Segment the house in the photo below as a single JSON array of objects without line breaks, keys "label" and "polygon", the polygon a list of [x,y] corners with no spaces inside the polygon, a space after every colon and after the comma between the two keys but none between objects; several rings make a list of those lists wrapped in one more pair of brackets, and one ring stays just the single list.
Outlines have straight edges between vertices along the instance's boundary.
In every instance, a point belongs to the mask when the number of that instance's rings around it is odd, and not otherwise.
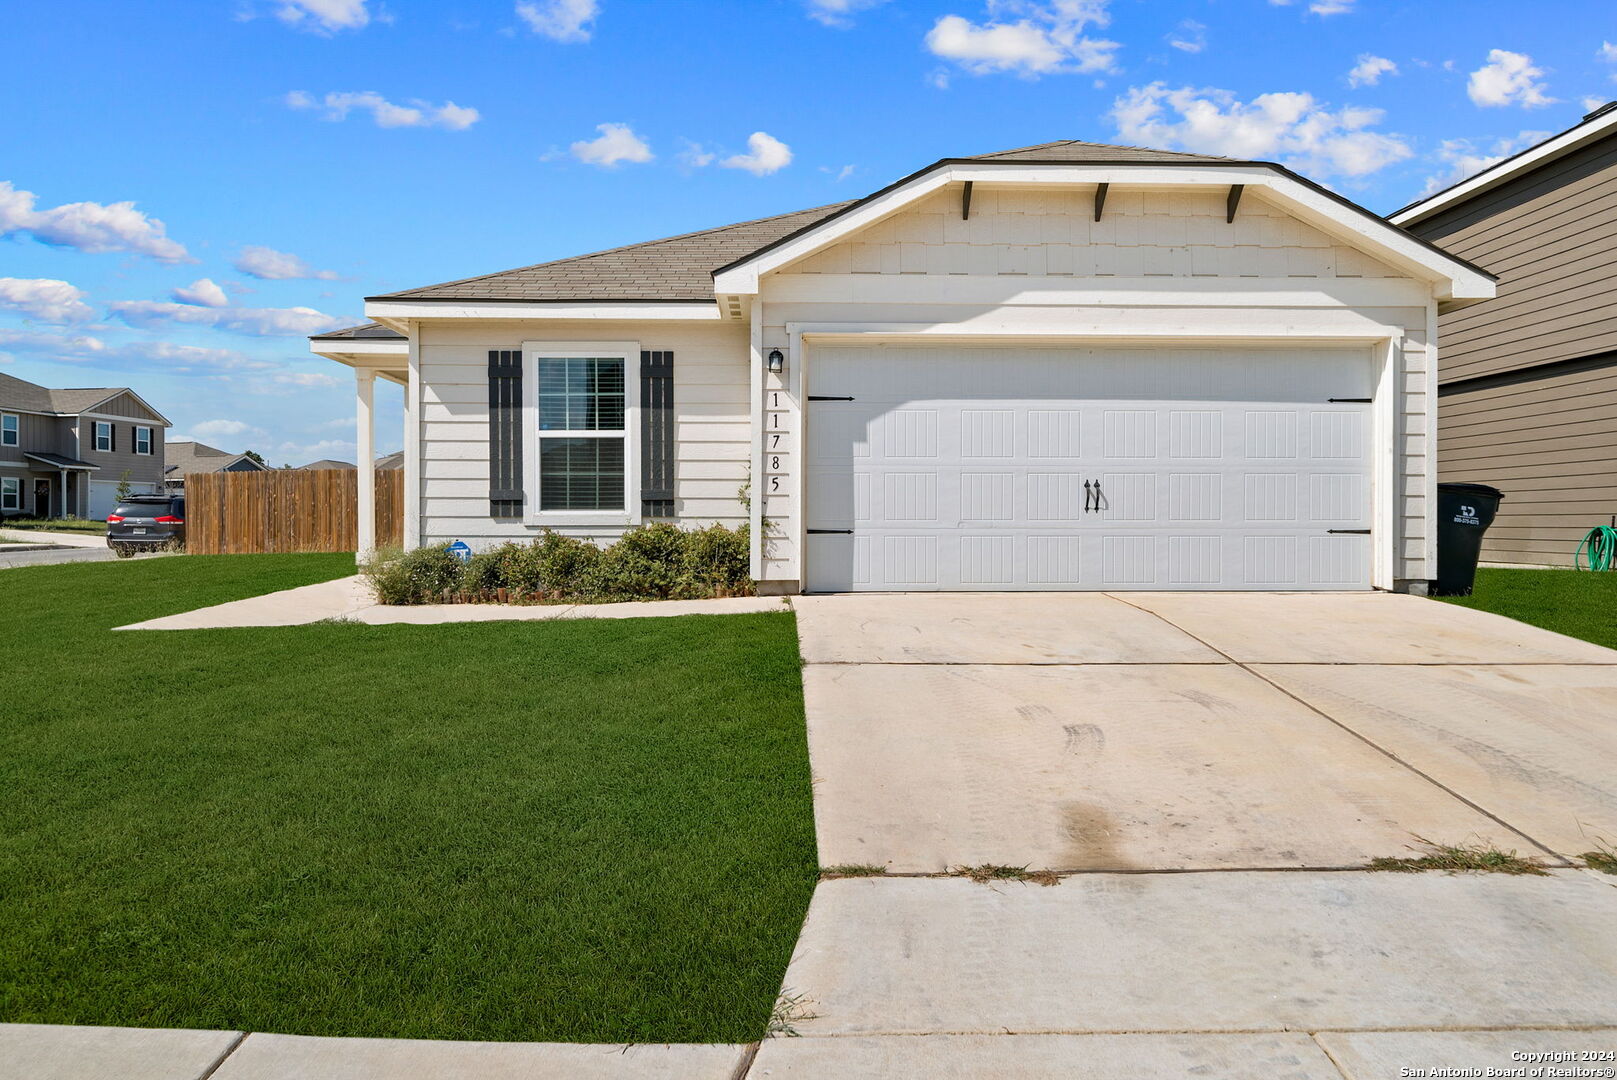
[{"label": "house", "polygon": [[332,459],[322,459],[297,467],[301,470],[353,470],[357,468],[354,463]]},{"label": "house", "polygon": [[1587,114],[1580,124],[1391,215],[1392,222],[1459,255],[1482,261],[1500,273],[1499,298],[1489,305],[1441,316],[1439,325],[1446,347],[1438,392],[1442,415],[1438,452],[1440,479],[1494,484],[1506,495],[1484,540],[1482,559],[1505,564],[1570,565],[1582,537],[1617,514],[1617,483],[1610,468],[1617,453],[1617,264],[1610,258],[1617,229],[1617,101]]},{"label": "house", "polygon": [[138,493],[159,491],[165,465],[165,432],[171,423],[128,387],[53,389],[0,373],[0,514],[12,516],[104,518],[117,504],[120,484]]},{"label": "house", "polygon": [[[354,368],[360,460],[372,461],[375,379],[405,385],[405,546],[460,540],[479,548],[551,529],[605,541],[647,520],[751,525],[753,570],[762,590],[1423,589],[1435,573],[1433,400],[1438,315],[1494,296],[1493,276],[1277,164],[1069,141],[932,163],[862,199],[366,299],[367,325],[311,338],[313,352]],[[374,471],[360,469],[361,523],[374,519]]]},{"label": "house", "polygon": [[169,453],[170,463],[165,473],[165,488],[177,492],[184,491],[186,476],[199,473],[268,471],[268,467],[244,453],[234,454],[191,440],[180,440],[170,444]]}]

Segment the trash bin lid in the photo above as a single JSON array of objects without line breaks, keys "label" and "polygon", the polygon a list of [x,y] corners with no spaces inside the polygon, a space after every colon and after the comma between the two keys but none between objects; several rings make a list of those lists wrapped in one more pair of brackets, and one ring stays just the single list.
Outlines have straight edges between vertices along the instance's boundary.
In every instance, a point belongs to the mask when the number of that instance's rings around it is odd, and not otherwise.
[{"label": "trash bin lid", "polygon": [[1504,494],[1501,490],[1489,485],[1473,483],[1443,482],[1437,485],[1439,491],[1467,495],[1480,495],[1493,498],[1497,500],[1503,500]]}]

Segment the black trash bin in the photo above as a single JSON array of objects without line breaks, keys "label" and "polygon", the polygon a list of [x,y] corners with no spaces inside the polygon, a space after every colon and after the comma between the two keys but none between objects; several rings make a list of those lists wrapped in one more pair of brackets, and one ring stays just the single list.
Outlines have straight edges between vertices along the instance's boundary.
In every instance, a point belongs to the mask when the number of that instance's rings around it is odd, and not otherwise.
[{"label": "black trash bin", "polygon": [[1483,536],[1495,517],[1503,492],[1488,485],[1465,483],[1439,483],[1438,488],[1438,564],[1435,594],[1451,596],[1468,595],[1472,592]]}]

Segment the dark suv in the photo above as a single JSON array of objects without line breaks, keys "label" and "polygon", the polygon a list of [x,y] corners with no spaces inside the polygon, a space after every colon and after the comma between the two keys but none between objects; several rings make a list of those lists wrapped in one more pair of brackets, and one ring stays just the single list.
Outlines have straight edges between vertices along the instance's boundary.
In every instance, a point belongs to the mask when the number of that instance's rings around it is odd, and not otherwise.
[{"label": "dark suv", "polygon": [[121,558],[129,557],[140,551],[155,551],[183,547],[186,535],[185,520],[185,501],[183,496],[155,495],[136,495],[121,501],[113,513],[107,517],[107,544]]}]

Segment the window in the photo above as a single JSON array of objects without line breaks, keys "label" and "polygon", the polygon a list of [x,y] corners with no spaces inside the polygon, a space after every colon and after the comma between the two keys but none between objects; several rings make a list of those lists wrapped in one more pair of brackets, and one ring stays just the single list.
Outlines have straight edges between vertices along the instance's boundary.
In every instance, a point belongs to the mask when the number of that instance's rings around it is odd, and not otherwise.
[{"label": "window", "polygon": [[19,446],[19,416],[15,414],[0,414],[0,446]]},{"label": "window", "polygon": [[14,477],[0,478],[0,510],[16,511],[21,509],[21,479]]},{"label": "window", "polygon": [[153,453],[152,442],[153,438],[152,433],[153,429],[149,427],[137,426],[133,428],[134,438],[135,454],[149,456]]},{"label": "window", "polygon": [[536,447],[529,457],[530,515],[541,521],[575,517],[590,521],[615,520],[629,523],[637,518],[638,496],[635,468],[638,455],[627,433],[633,430],[638,402],[638,379],[630,380],[631,358],[638,360],[638,345],[623,343],[579,343],[564,345],[546,344],[528,347],[525,378],[532,385],[527,394],[530,432],[537,428]]},{"label": "window", "polygon": [[113,426],[110,422],[96,421],[93,424],[93,430],[94,450],[101,452],[110,452],[114,449],[113,438]]}]

